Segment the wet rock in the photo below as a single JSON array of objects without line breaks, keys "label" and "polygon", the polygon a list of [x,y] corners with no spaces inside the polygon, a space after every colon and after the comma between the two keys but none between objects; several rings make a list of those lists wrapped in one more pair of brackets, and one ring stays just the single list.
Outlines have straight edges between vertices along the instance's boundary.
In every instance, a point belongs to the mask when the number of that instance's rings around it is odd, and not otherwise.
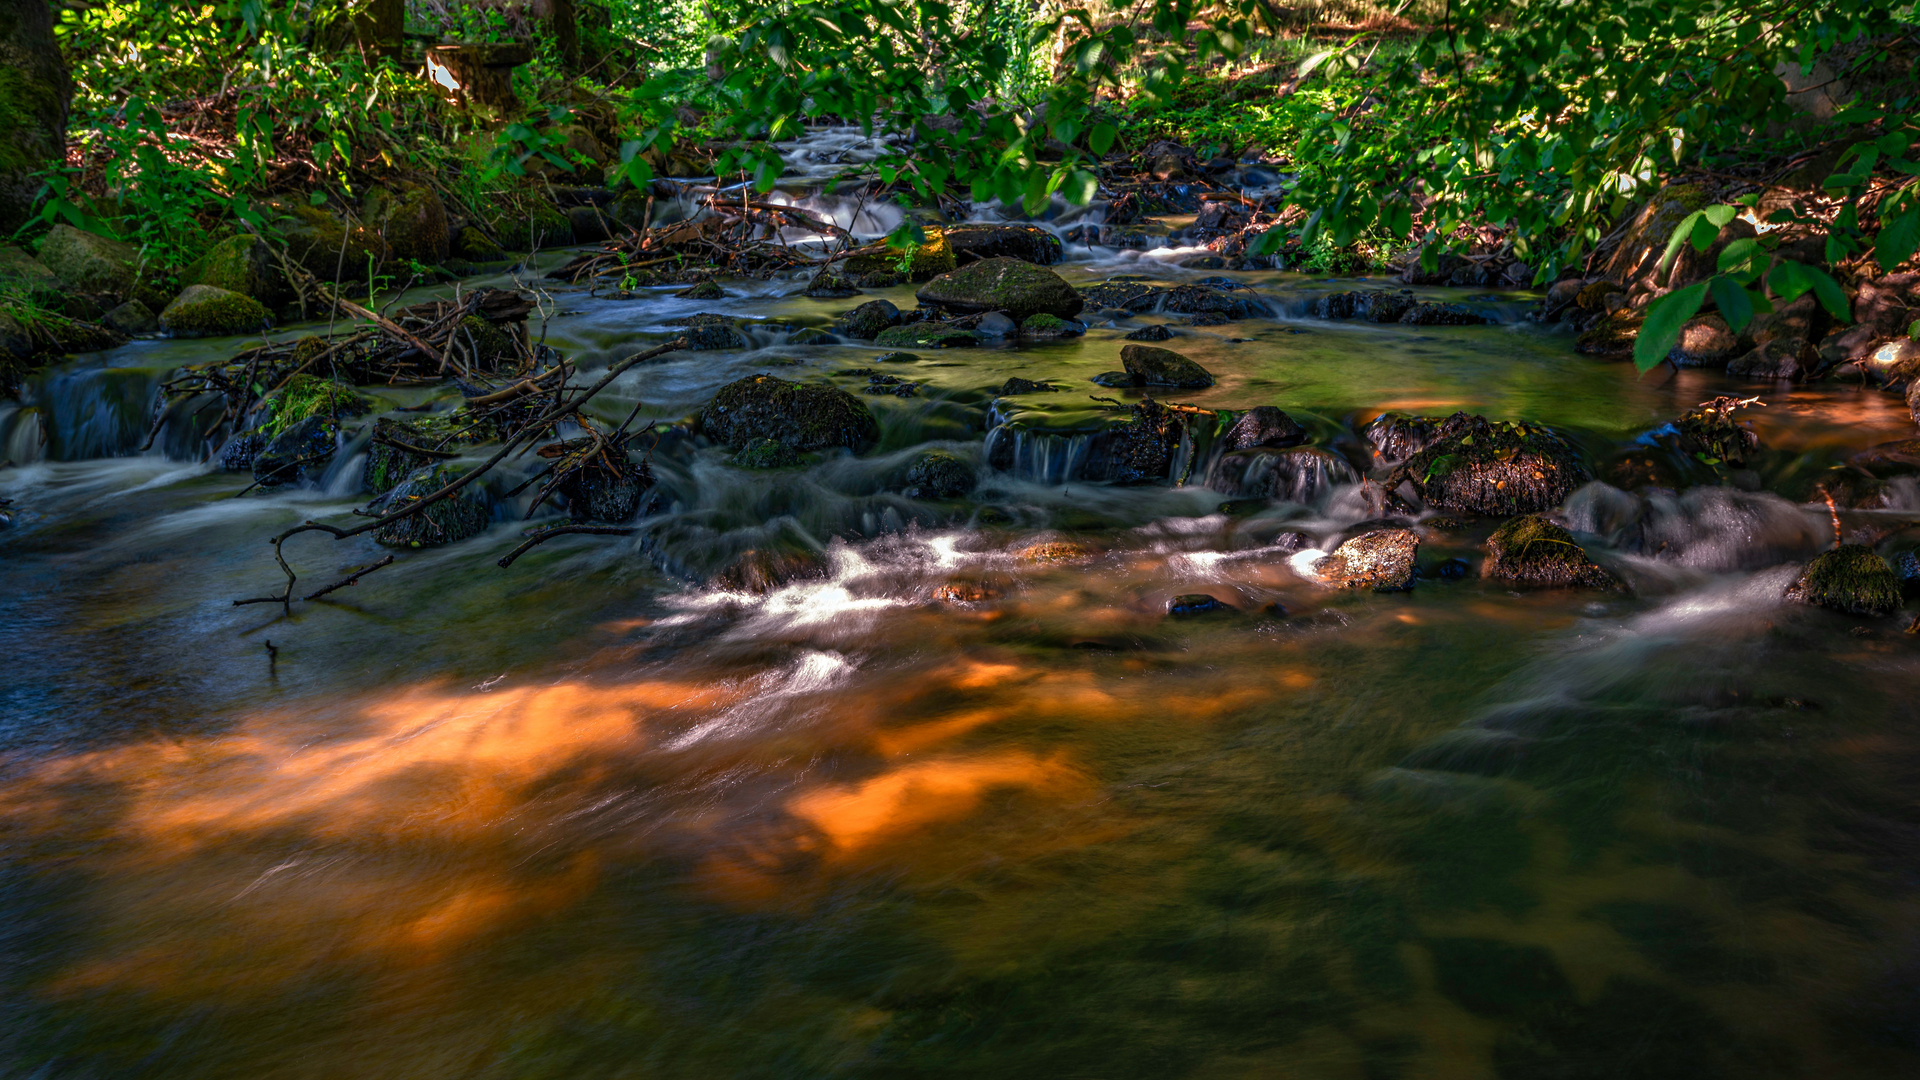
[{"label": "wet rock", "polygon": [[887,328],[879,333],[874,340],[876,345],[887,347],[905,346],[935,349],[977,345],[982,338],[973,331],[936,322],[921,322]]},{"label": "wet rock", "polygon": [[1845,544],[1815,557],[1786,592],[1787,599],[1851,614],[1878,616],[1891,615],[1900,605],[1900,581],[1892,568],[1869,547],[1857,544]]},{"label": "wet rock", "polygon": [[1085,303],[1097,309],[1118,309],[1128,311],[1145,310],[1152,305],[1156,290],[1150,285],[1143,282],[1119,281],[1107,281],[1090,286],[1081,292]]},{"label": "wet rock", "polygon": [[1624,588],[1616,577],[1592,561],[1567,530],[1541,517],[1529,515],[1513,518],[1494,532],[1487,542],[1489,557],[1482,570],[1485,577],[1515,585],[1543,588],[1577,587],[1618,590]]},{"label": "wet rock", "polygon": [[935,278],[918,291],[917,296],[922,303],[964,313],[1003,311],[1018,322],[1042,311],[1064,319],[1076,316],[1085,304],[1073,287],[1050,270],[1011,258],[991,258],[970,264]]},{"label": "wet rock", "polygon": [[687,350],[703,351],[745,348],[748,344],[744,336],[730,323],[707,323],[690,326],[679,335],[687,342]]},{"label": "wet rock", "polygon": [[[405,518],[384,525],[374,533],[376,541],[387,546],[416,548],[440,546],[463,540],[482,533],[490,522],[491,514],[486,497],[477,484],[469,483],[450,495]],[[417,470],[372,505],[379,513],[391,513],[433,494],[459,478],[463,471],[457,467],[443,464]]]},{"label": "wet rock", "polygon": [[870,287],[890,287],[907,281],[924,282],[955,269],[963,260],[958,259],[949,238],[953,228],[926,227],[924,241],[906,252],[854,256],[846,261],[844,270],[848,277]]},{"label": "wet rock", "polygon": [[1367,588],[1381,592],[1411,590],[1416,578],[1417,535],[1411,529],[1386,529],[1367,533],[1343,542],[1328,556],[1315,564],[1313,571],[1329,584],[1342,588],[1355,589]]},{"label": "wet rock", "polygon": [[1034,543],[1015,553],[1016,557],[1027,562],[1039,564],[1075,564],[1091,561],[1098,553],[1086,543],[1069,540],[1053,540]]},{"label": "wet rock", "polygon": [[268,442],[266,436],[258,432],[246,432],[231,437],[222,447],[218,456],[222,470],[233,472],[251,472],[255,458]]},{"label": "wet rock", "polygon": [[1190,316],[1186,321],[1187,325],[1195,327],[1204,327],[1226,325],[1231,321],[1227,315],[1217,312],[1207,312]]},{"label": "wet rock", "polygon": [[286,297],[287,289],[284,277],[266,244],[251,235],[244,234],[231,237],[217,244],[183,273],[182,280],[187,285],[209,285],[249,297],[270,308],[277,306]]},{"label": "wet rock", "polygon": [[1453,581],[1465,579],[1471,572],[1472,566],[1467,560],[1459,558],[1448,558],[1420,571],[1420,577],[1436,580]]},{"label": "wet rock", "polygon": [[1018,327],[1012,318],[995,310],[979,316],[973,323],[973,330],[982,337],[994,340],[1004,339],[1017,333]]},{"label": "wet rock", "polygon": [[837,299],[860,295],[860,289],[848,278],[829,272],[824,271],[815,275],[803,292],[806,297],[818,299]]},{"label": "wet rock", "polygon": [[460,320],[458,331],[451,340],[449,351],[457,355],[460,363],[475,371],[492,372],[516,367],[520,354],[515,339],[501,326],[476,314],[466,316]]},{"label": "wet rock", "polygon": [[129,300],[108,312],[102,320],[106,326],[124,335],[133,336],[157,333],[162,329],[159,320],[149,308],[138,300]]},{"label": "wet rock", "polygon": [[888,300],[876,299],[862,304],[851,311],[836,324],[836,332],[845,337],[863,340],[873,340],[884,330],[899,325],[902,317],[898,308]]},{"label": "wet rock", "polygon": [[1117,389],[1125,389],[1134,388],[1138,385],[1132,373],[1121,371],[1119,372],[1102,372],[1091,377],[1090,381],[1099,386]]},{"label": "wet rock", "polygon": [[1233,607],[1208,594],[1198,593],[1175,596],[1167,602],[1166,611],[1169,616],[1178,618],[1199,616],[1232,611]]},{"label": "wet rock", "polygon": [[1754,403],[1754,399],[1741,399],[1730,396],[1720,396],[1703,403],[1683,416],[1676,423],[1683,451],[1698,457],[1710,465],[1726,464],[1737,467],[1745,465],[1748,455],[1759,448],[1759,437],[1750,426],[1733,419],[1737,410]]},{"label": "wet rock", "polygon": [[209,285],[193,285],[184,290],[158,317],[162,327],[175,337],[185,338],[227,336],[260,331],[269,323],[269,315],[263,305],[251,298]]},{"label": "wet rock", "polygon": [[876,358],[876,362],[896,362],[900,363],[917,362],[922,358],[913,353],[902,351],[893,351],[881,355]]},{"label": "wet rock", "polygon": [[1121,357],[1125,369],[1136,385],[1163,386],[1184,389],[1196,389],[1214,385],[1214,377],[1201,366],[1185,356],[1171,350],[1143,344],[1128,344],[1122,348]]},{"label": "wet rock", "polygon": [[80,230],[64,223],[54,225],[42,241],[37,260],[55,274],[62,283],[74,290],[106,298],[116,303],[132,297],[140,268],[139,252],[132,245]]},{"label": "wet rock", "polygon": [[789,546],[776,549],[768,548],[748,549],[736,557],[714,577],[714,583],[721,588],[731,591],[758,594],[766,594],[793,582],[827,576],[829,566],[824,554],[811,548]]},{"label": "wet rock", "polygon": [[805,327],[790,333],[787,340],[787,345],[798,346],[809,346],[834,344],[835,340],[833,336],[817,328]]},{"label": "wet rock", "polygon": [[1157,342],[1169,340],[1175,337],[1173,331],[1163,324],[1155,324],[1138,329],[1125,335],[1125,340],[1144,342]]},{"label": "wet rock", "polygon": [[1381,323],[1396,323],[1416,305],[1413,298],[1404,294],[1377,290],[1360,290],[1334,293],[1317,298],[1313,303],[1312,311],[1315,316],[1324,319],[1353,320]]},{"label": "wet rock", "polygon": [[1576,338],[1575,351],[1583,355],[1613,359],[1631,357],[1643,319],[1642,315],[1628,311],[1621,311],[1606,316]]},{"label": "wet rock", "polygon": [[615,467],[598,456],[584,466],[570,470],[559,485],[558,491],[566,500],[570,519],[576,522],[626,523],[638,515],[643,496],[654,486],[655,480],[648,463],[623,454]]},{"label": "wet rock", "polygon": [[253,457],[252,470],[255,481],[265,488],[306,481],[320,475],[337,452],[340,426],[335,418],[324,415],[313,415],[297,421],[273,437]]},{"label": "wet rock", "polygon": [[1363,428],[1362,435],[1372,449],[1375,458],[1380,464],[1388,466],[1398,465],[1436,440],[1445,421],[1441,418],[1409,416],[1388,412],[1376,418]]},{"label": "wet rock", "polygon": [[1045,312],[1028,317],[1019,327],[1019,337],[1025,341],[1041,341],[1056,340],[1083,335],[1086,329],[1086,325],[1078,320],[1063,319]]},{"label": "wet rock", "polygon": [[765,470],[786,468],[801,464],[803,459],[796,452],[779,442],[766,438],[754,438],[749,440],[729,458],[727,463],[739,468],[754,470]]},{"label": "wet rock", "polygon": [[1134,485],[1167,481],[1185,429],[1184,418],[1149,397],[1131,406],[1129,421],[1112,434],[1108,449],[1110,460],[1109,478],[1118,485]]},{"label": "wet rock", "polygon": [[737,450],[756,438],[772,439],[798,452],[842,447],[862,452],[878,438],[878,426],[871,412],[857,397],[836,387],[813,383],[795,383],[765,375],[754,375],[725,385],[701,414],[701,429],[710,437]]},{"label": "wet rock", "polygon": [[384,237],[393,259],[414,261],[427,266],[439,265],[451,256],[451,239],[448,216],[444,203],[432,188],[424,185],[413,185],[396,189],[376,188],[367,196],[363,217]]},{"label": "wet rock", "polygon": [[1718,367],[1726,364],[1740,354],[1740,340],[1719,314],[1708,314],[1695,317],[1683,326],[1678,342],[1670,352],[1668,358],[1676,367]]},{"label": "wet rock", "polygon": [[1794,337],[1779,337],[1768,341],[1729,362],[1726,369],[1728,375],[1755,379],[1788,380],[1798,379],[1806,373],[1802,363],[1803,355],[1809,352],[1805,339]]},{"label": "wet rock", "polygon": [[1020,394],[1043,392],[1057,392],[1060,388],[1046,382],[1028,380],[1020,377],[1009,377],[997,392],[999,396],[1008,396]]},{"label": "wet rock", "polygon": [[1309,437],[1303,428],[1281,409],[1273,406],[1258,406],[1240,416],[1222,438],[1222,445],[1225,450],[1231,451],[1262,447],[1292,447],[1309,441]]},{"label": "wet rock", "polygon": [[968,578],[960,578],[956,577],[944,582],[933,590],[932,596],[934,600],[950,603],[978,603],[997,598],[1000,594],[998,590],[988,583]]},{"label": "wet rock", "polygon": [[1520,422],[1493,422],[1461,412],[1440,423],[1426,444],[1399,466],[1384,485],[1391,491],[1408,482],[1429,507],[1446,512],[1499,516],[1539,512],[1559,505],[1571,492],[1592,478],[1569,443],[1548,429]]},{"label": "wet rock", "polygon": [[1401,324],[1423,326],[1449,326],[1486,325],[1496,321],[1491,317],[1467,305],[1458,303],[1421,303],[1411,306],[1398,320]]},{"label": "wet rock", "polygon": [[1247,290],[1231,290],[1196,284],[1178,286],[1158,294],[1158,305],[1166,312],[1194,315],[1220,315],[1229,320],[1240,320],[1257,317],[1274,317],[1275,311],[1264,301]]},{"label": "wet rock", "polygon": [[728,294],[716,281],[708,280],[696,284],[686,289],[678,291],[673,295],[682,298],[705,300],[714,300],[726,298]]},{"label": "wet rock", "polygon": [[971,492],[977,484],[977,471],[974,465],[957,454],[945,450],[931,449],[917,455],[907,469],[903,494],[910,498],[937,500],[958,498]]},{"label": "wet rock", "polygon": [[1256,497],[1311,505],[1336,486],[1360,483],[1360,477],[1344,458],[1321,449],[1308,447],[1278,448],[1260,447],[1225,453],[1211,465],[1205,484],[1210,490],[1241,498]]},{"label": "wet rock", "polygon": [[949,225],[945,230],[945,237],[959,263],[964,264],[991,258],[1011,258],[1043,266],[1056,264],[1064,258],[1061,241],[1050,232],[1037,226],[1016,224],[997,225],[985,224]]}]

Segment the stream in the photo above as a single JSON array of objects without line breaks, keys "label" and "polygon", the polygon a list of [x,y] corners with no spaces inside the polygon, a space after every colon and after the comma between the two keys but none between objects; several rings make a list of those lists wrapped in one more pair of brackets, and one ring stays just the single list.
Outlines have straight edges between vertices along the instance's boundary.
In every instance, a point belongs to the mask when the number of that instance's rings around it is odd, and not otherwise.
[{"label": "stream", "polygon": [[[918,385],[916,396],[862,395],[880,421],[879,447],[789,470],[744,472],[700,440],[662,441],[653,462],[661,496],[635,536],[562,536],[499,568],[526,528],[510,498],[481,537],[417,552],[318,602],[234,607],[282,585],[268,536],[365,505],[352,448],[314,485],[252,492],[179,429],[138,453],[160,378],[179,365],[230,355],[242,341],[141,341],[48,371],[0,419],[0,497],[14,500],[0,558],[0,1075],[11,1077],[1551,1077],[1885,1077],[1920,1074],[1920,656],[1904,619],[1862,620],[1782,600],[1800,565],[1834,540],[1812,484],[1858,450],[1915,434],[1897,396],[1845,385],[1741,383],[1701,369],[1649,373],[1575,355],[1568,332],[1526,321],[1531,294],[1416,289],[1498,314],[1494,326],[1420,327],[1312,319],[1315,295],[1394,282],[1178,269],[1179,251],[1128,252],[1070,244],[1058,272],[1079,287],[1123,274],[1174,284],[1227,276],[1280,313],[1212,327],[1092,312],[1079,339],[941,350],[881,365],[872,343],[787,344],[876,296],[912,308],[913,286],[813,301],[798,280],[724,281],[728,299],[612,298],[550,285],[545,340],[591,373],[671,335],[667,319],[703,311],[765,321],[744,350],[676,353],[622,375],[594,412],[670,423],[697,413],[721,385],[758,371],[861,389],[872,367]],[[1113,487],[1076,471],[1097,394],[1129,331],[1158,321],[1217,384],[1169,396],[1208,409],[1279,405],[1336,451],[1380,411],[1532,420],[1562,431],[1596,466],[1559,516],[1631,592],[1533,591],[1438,572],[1445,559],[1477,561],[1493,520],[1422,531],[1420,583],[1409,593],[1334,592],[1300,567],[1379,512],[1352,483],[1247,510],[1199,484]],[[1758,455],[1677,491],[1608,484],[1611,464],[1658,452],[1643,437],[1702,400],[1757,393]],[[702,583],[725,556],[783,543],[818,551],[826,572],[751,594]],[[941,503],[901,495],[893,476],[929,444],[978,466],[973,494]],[[305,584],[331,580],[386,553],[371,540],[306,534],[287,545]],[[1891,553],[1920,545],[1920,490],[1906,482],[1882,509],[1847,513]],[[1170,617],[1170,600],[1204,592],[1228,610]],[[1066,388],[998,400],[1013,375]],[[373,389],[396,408],[451,391]]]}]

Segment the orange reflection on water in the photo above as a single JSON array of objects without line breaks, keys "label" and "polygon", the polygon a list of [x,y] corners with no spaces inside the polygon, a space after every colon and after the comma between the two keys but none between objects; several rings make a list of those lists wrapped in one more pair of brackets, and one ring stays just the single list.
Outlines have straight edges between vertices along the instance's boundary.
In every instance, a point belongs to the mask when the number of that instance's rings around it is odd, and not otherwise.
[{"label": "orange reflection on water", "polygon": [[846,857],[876,843],[931,824],[964,818],[991,789],[1015,787],[1055,796],[1086,792],[1090,786],[1085,776],[1058,757],[1040,758],[1021,751],[967,758],[951,758],[906,764],[852,785],[832,785],[801,792],[787,802],[786,811],[816,828],[831,845],[830,856]]}]

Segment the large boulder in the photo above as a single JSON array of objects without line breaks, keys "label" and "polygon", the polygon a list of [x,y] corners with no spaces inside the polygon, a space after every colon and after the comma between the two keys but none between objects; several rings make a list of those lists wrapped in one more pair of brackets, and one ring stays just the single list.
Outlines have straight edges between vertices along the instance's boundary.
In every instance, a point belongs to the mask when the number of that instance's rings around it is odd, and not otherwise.
[{"label": "large boulder", "polygon": [[385,238],[393,259],[412,260],[428,266],[436,266],[449,258],[451,240],[448,215],[443,201],[433,189],[422,184],[395,189],[375,188],[365,200],[365,219]]},{"label": "large boulder", "polygon": [[1380,323],[1396,323],[1416,304],[1411,296],[1380,290],[1360,290],[1332,293],[1316,298],[1312,306],[1313,314],[1318,318],[1365,321]]},{"label": "large boulder", "polygon": [[1872,549],[1863,545],[1849,544],[1837,547],[1814,558],[1787,591],[1787,599],[1852,614],[1880,616],[1890,614],[1899,607],[1901,596],[1900,581],[1891,567]]},{"label": "large boulder", "polygon": [[1367,588],[1380,592],[1412,590],[1417,575],[1416,560],[1418,545],[1418,536],[1411,529],[1387,529],[1367,533],[1343,542],[1328,556],[1315,563],[1313,570],[1326,583],[1340,588],[1357,589]]},{"label": "large boulder", "polygon": [[1494,532],[1487,542],[1489,557],[1483,569],[1484,576],[1512,585],[1549,588],[1578,587],[1617,590],[1623,587],[1616,577],[1592,561],[1567,530],[1541,517],[1528,515],[1511,519]]},{"label": "large boulder", "polygon": [[1723,317],[1715,312],[1693,318],[1683,326],[1678,340],[1667,358],[1677,367],[1718,367],[1726,364],[1740,354],[1740,338],[1731,329]]},{"label": "large boulder", "polygon": [[932,349],[973,346],[982,340],[981,335],[971,330],[941,322],[917,322],[885,328],[874,339],[876,345],[889,348],[923,348]]},{"label": "large boulder", "polygon": [[140,263],[138,251],[130,244],[83,231],[61,222],[54,226],[43,240],[39,252],[39,261],[55,274],[64,284],[77,291],[120,302],[131,297],[139,277]]},{"label": "large boulder", "polygon": [[873,340],[883,331],[900,323],[902,317],[897,307],[887,300],[877,299],[865,303],[852,310],[835,325],[835,332],[843,336],[863,340]]},{"label": "large boulder", "polygon": [[269,314],[264,306],[250,297],[209,285],[191,285],[160,313],[160,324],[171,336],[185,338],[227,336],[255,332],[265,327],[269,320]]},{"label": "large boulder", "polygon": [[740,379],[721,388],[701,414],[701,428],[708,436],[738,451],[754,438],[771,439],[799,452],[844,447],[858,452],[871,446],[878,438],[878,425],[868,407],[852,394],[832,386],[813,383],[796,383],[763,374]]},{"label": "large boulder", "polygon": [[237,234],[217,243],[186,270],[182,277],[186,285],[207,285],[249,297],[268,307],[275,307],[286,297],[285,279],[266,244],[250,234]]},{"label": "large boulder", "polygon": [[946,227],[945,236],[955,258],[962,264],[993,258],[1012,258],[1039,265],[1054,265],[1063,259],[1063,245],[1054,234],[1038,226],[1022,224],[967,224]]},{"label": "large boulder", "polygon": [[1017,322],[1044,311],[1064,319],[1076,316],[1085,304],[1070,284],[1048,269],[1012,258],[988,258],[936,277],[916,293],[920,302],[966,314],[1003,311]]},{"label": "large boulder", "polygon": [[1135,385],[1162,386],[1184,389],[1198,389],[1212,386],[1215,381],[1213,376],[1196,362],[1174,351],[1145,344],[1128,344],[1120,351],[1124,369]]},{"label": "large boulder", "polygon": [[1500,516],[1540,512],[1558,506],[1572,491],[1593,478],[1570,444],[1549,429],[1521,422],[1495,422],[1460,412],[1432,426],[1420,446],[1394,472],[1384,485],[1391,491],[1408,482],[1429,507],[1448,512]]},{"label": "large boulder", "polygon": [[1203,284],[1179,286],[1156,293],[1153,301],[1165,312],[1195,315],[1218,315],[1230,321],[1256,317],[1270,318],[1276,315],[1272,307],[1248,290],[1218,288]]},{"label": "large boulder", "polygon": [[1232,451],[1263,447],[1291,447],[1309,441],[1308,433],[1283,410],[1273,406],[1258,406],[1239,416],[1221,439],[1224,450]]},{"label": "large boulder", "polygon": [[18,247],[0,245],[0,295],[20,298],[42,307],[59,307],[64,300],[62,282],[55,273],[38,260]]}]

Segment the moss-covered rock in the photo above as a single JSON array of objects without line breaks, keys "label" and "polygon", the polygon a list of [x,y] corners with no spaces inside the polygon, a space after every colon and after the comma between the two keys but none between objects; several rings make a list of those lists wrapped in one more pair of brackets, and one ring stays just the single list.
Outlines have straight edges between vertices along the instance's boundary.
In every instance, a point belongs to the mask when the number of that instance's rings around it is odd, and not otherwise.
[{"label": "moss-covered rock", "polygon": [[1890,614],[1899,607],[1901,591],[1898,577],[1890,566],[1868,546],[1847,543],[1815,557],[1785,593],[1788,599],[1851,614],[1881,616]]},{"label": "moss-covered rock", "polygon": [[387,262],[390,254],[387,244],[377,231],[358,224],[350,226],[327,208],[312,205],[302,200],[271,200],[263,208],[271,226],[285,240],[290,258],[319,279],[326,282],[364,280],[371,269],[376,270]]},{"label": "moss-covered rock", "polygon": [[0,246],[0,296],[12,297],[43,307],[56,308],[60,306],[64,292],[60,279],[53,271],[22,249],[12,246]]},{"label": "moss-covered rock", "polygon": [[365,200],[364,218],[386,241],[393,259],[412,260],[427,266],[437,266],[452,255],[448,213],[442,200],[432,188],[424,185],[410,185],[394,189],[375,188]]},{"label": "moss-covered rock", "polygon": [[267,325],[270,315],[264,306],[250,297],[209,285],[192,285],[185,290],[160,314],[160,323],[170,335],[182,338],[228,336],[259,331]]},{"label": "moss-covered rock", "polygon": [[1420,448],[1404,461],[1384,485],[1391,490],[1408,481],[1429,507],[1451,513],[1470,513],[1494,516],[1541,512],[1559,505],[1573,490],[1593,478],[1570,444],[1549,429],[1521,422],[1493,422],[1461,412],[1431,426],[1420,440]]},{"label": "moss-covered rock", "polygon": [[1482,571],[1485,577],[1513,585],[1547,588],[1579,587],[1620,591],[1624,586],[1615,576],[1594,562],[1576,542],[1567,530],[1541,517],[1528,515],[1511,519],[1494,532],[1487,542],[1489,557]]},{"label": "moss-covered rock", "polygon": [[803,460],[798,453],[778,441],[767,438],[751,438],[726,462],[735,467],[752,470],[766,470],[786,468],[801,464]]},{"label": "moss-covered rock", "polygon": [[592,457],[579,467],[570,469],[559,484],[559,493],[566,498],[569,518],[576,522],[596,522],[620,524],[630,521],[639,513],[643,497],[654,485],[655,479],[647,462],[622,454],[618,461],[608,462],[596,448]]},{"label": "moss-covered rock", "polygon": [[308,415],[277,432],[257,432],[265,441],[252,457],[251,466],[255,481],[264,488],[305,482],[321,475],[338,451],[341,426],[335,418],[327,415]]},{"label": "moss-covered rock", "polygon": [[1049,341],[1084,335],[1086,328],[1085,324],[1077,320],[1062,319],[1049,313],[1042,312],[1029,317],[1019,327],[1019,337],[1026,341]]},{"label": "moss-covered rock", "polygon": [[680,335],[687,343],[687,349],[695,351],[706,351],[745,348],[747,344],[745,337],[730,323],[707,323],[688,326]]},{"label": "moss-covered rock", "polygon": [[494,234],[504,246],[510,249],[527,252],[571,245],[575,240],[570,220],[558,207],[541,199],[529,198],[527,206],[514,212],[501,214],[490,222]]},{"label": "moss-covered rock", "polygon": [[883,331],[899,324],[902,316],[897,307],[889,301],[881,299],[866,302],[852,310],[836,324],[836,332],[846,337],[862,340],[873,340]]},{"label": "moss-covered rock", "polygon": [[504,328],[478,315],[468,315],[462,319],[451,343],[452,350],[469,369],[489,373],[517,366],[520,355],[515,342]]},{"label": "moss-covered rock", "polygon": [[1132,312],[1146,311],[1156,303],[1157,291],[1153,286],[1140,281],[1111,280],[1089,286],[1082,293],[1084,303],[1097,309],[1115,309]]},{"label": "moss-covered rock", "polygon": [[921,302],[965,314],[1004,311],[1017,322],[1044,311],[1065,319],[1078,315],[1085,303],[1072,286],[1049,269],[1015,259],[995,258],[978,261],[930,280],[916,295]]},{"label": "moss-covered rock", "polygon": [[[485,530],[492,517],[485,494],[476,483],[469,483],[451,495],[406,518],[384,525],[375,532],[376,541],[387,546],[420,548],[450,544],[477,535]],[[460,477],[463,470],[452,465],[438,465],[416,471],[373,505],[379,513],[392,513],[432,494]]]},{"label": "moss-covered rock", "polygon": [[1427,326],[1461,326],[1490,324],[1497,320],[1483,311],[1462,303],[1423,302],[1415,304],[1400,317],[1398,322],[1404,325]]},{"label": "moss-covered rock", "polygon": [[86,232],[63,223],[54,225],[42,242],[38,254],[39,261],[72,289],[110,299],[114,304],[131,297],[140,271],[139,252],[130,244]]},{"label": "moss-covered rock", "polygon": [[874,339],[876,346],[889,348],[914,347],[934,349],[972,346],[978,344],[981,339],[975,332],[938,322],[919,322],[883,329]]},{"label": "moss-covered rock", "polygon": [[208,285],[252,298],[269,308],[277,306],[285,299],[286,287],[284,279],[266,244],[249,234],[237,234],[217,243],[186,270],[181,279],[188,285]]},{"label": "moss-covered rock", "polygon": [[1186,389],[1199,389],[1214,385],[1214,377],[1196,362],[1174,351],[1145,344],[1128,344],[1122,348],[1121,357],[1126,373],[1131,376],[1136,385],[1162,386]]},{"label": "moss-covered rock", "polygon": [[1327,584],[1346,589],[1371,589],[1378,592],[1407,591],[1413,588],[1417,574],[1416,565],[1419,538],[1411,529],[1388,529],[1370,532],[1343,542],[1328,556],[1315,563],[1314,571]]},{"label": "moss-covered rock", "polygon": [[842,268],[843,273],[852,278],[864,278],[869,275],[893,272],[912,282],[926,282],[957,267],[955,251],[948,241],[945,230],[939,227],[927,227],[925,241],[909,250],[896,254],[879,254],[855,256],[847,260]]},{"label": "moss-covered rock", "polygon": [[958,498],[971,492],[977,484],[977,470],[971,462],[950,451],[938,449],[928,449],[916,455],[906,470],[903,493],[911,498],[937,500]]},{"label": "moss-covered rock", "polygon": [[465,263],[482,264],[501,262],[508,259],[507,253],[480,228],[470,225],[462,228],[453,239],[450,249],[451,257]]},{"label": "moss-covered rock", "polygon": [[443,455],[493,440],[499,434],[493,422],[477,419],[462,408],[453,411],[398,419],[383,417],[375,419],[363,473],[363,486],[373,495],[383,495],[415,473],[438,463]]},{"label": "moss-covered rock", "polygon": [[756,438],[772,439],[797,452],[843,447],[861,452],[878,439],[878,426],[870,410],[857,397],[838,388],[822,384],[790,382],[763,374],[741,379],[722,387],[701,415],[701,428],[708,436],[737,450]]},{"label": "moss-covered rock", "polygon": [[860,294],[860,288],[851,280],[845,276],[827,271],[821,271],[812,278],[804,292],[805,296],[816,299],[842,299]]},{"label": "moss-covered rock", "polygon": [[714,585],[727,590],[757,594],[765,594],[794,581],[823,577],[828,573],[829,563],[824,553],[815,548],[794,543],[749,549],[740,553],[714,575]]},{"label": "moss-covered rock", "polygon": [[1703,403],[1682,416],[1675,425],[1680,437],[1682,449],[1710,465],[1744,466],[1748,455],[1759,448],[1759,436],[1750,426],[1734,419],[1735,412],[1754,401],[1730,396],[1720,396]]},{"label": "moss-covered rock", "polygon": [[684,289],[673,294],[681,298],[705,300],[715,300],[727,297],[727,292],[716,281],[706,280]]}]

